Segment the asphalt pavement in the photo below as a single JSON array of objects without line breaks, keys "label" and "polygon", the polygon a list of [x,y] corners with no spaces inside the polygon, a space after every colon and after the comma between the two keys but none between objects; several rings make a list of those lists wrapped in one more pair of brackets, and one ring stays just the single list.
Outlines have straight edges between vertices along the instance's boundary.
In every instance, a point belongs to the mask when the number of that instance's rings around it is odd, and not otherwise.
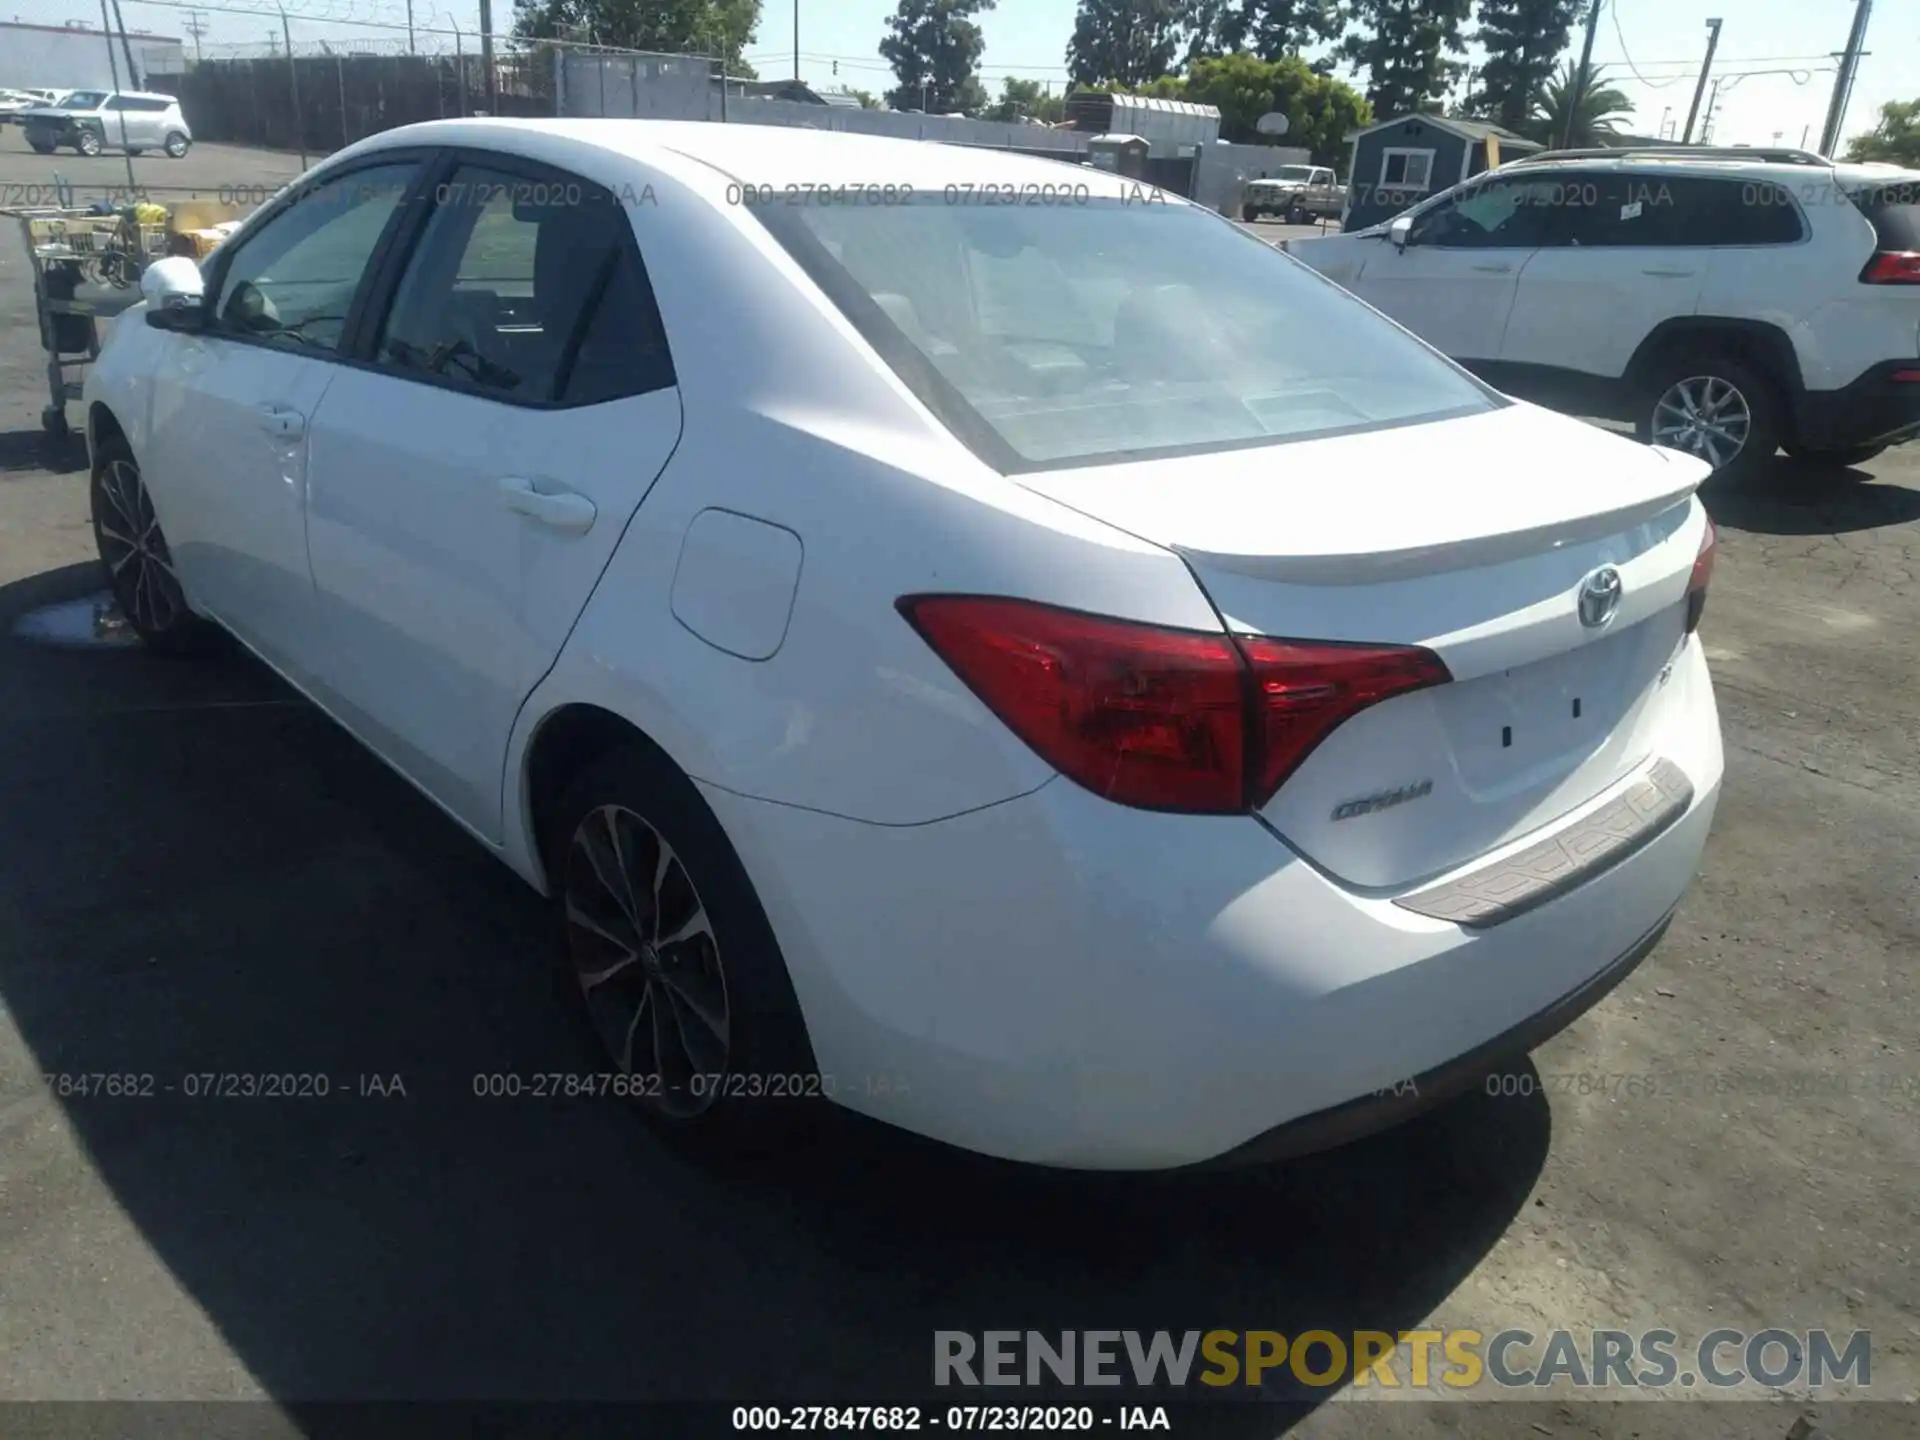
[{"label": "asphalt pavement", "polygon": [[[555,999],[545,906],[414,792],[258,667],[233,655],[173,662],[122,644],[51,645],[13,632],[48,606],[97,594],[81,453],[40,436],[41,375],[19,238],[0,231],[0,1338],[0,1400],[769,1400],[833,1394],[846,1404],[925,1390],[936,1329],[1589,1329],[1872,1331],[1876,1404],[1611,1403],[1559,1395],[1534,1403],[1353,1405],[1295,1387],[1296,1412],[1220,1406],[1211,1428],[1243,1435],[1783,1437],[1803,1410],[1836,1440],[1920,1434],[1920,1185],[1920,445],[1842,473],[1788,465],[1744,491],[1707,491],[1723,548],[1704,627],[1729,745],[1726,790],[1701,876],[1662,945],[1617,993],[1533,1057],[1527,1095],[1477,1095],[1332,1154],[1245,1174],[1153,1180],[1052,1174],[979,1160],[850,1119],[813,1122],[776,1150],[716,1168],[674,1154],[612,1101],[483,1098],[484,1077],[592,1068]],[[183,162],[135,162],[182,188],[252,185],[292,175],[298,159],[199,147]],[[326,1097],[190,1097],[187,1076],[327,1077]],[[47,164],[0,136],[0,201],[55,167],[112,186],[118,157]],[[75,1096],[60,1075],[158,1076],[154,1094]],[[1658,1073],[1692,1083],[1633,1094],[1608,1078]],[[1551,456],[1515,457],[1553,484]]]}]

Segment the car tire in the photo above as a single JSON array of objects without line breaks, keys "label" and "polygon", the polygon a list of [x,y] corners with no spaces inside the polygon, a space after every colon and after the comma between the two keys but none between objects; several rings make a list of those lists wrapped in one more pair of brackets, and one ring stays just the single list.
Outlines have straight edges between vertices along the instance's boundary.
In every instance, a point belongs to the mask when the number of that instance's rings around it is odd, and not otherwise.
[{"label": "car tire", "polygon": [[1863,464],[1875,458],[1889,448],[1886,444],[1871,444],[1833,449],[1812,449],[1795,444],[1783,444],[1784,452],[1794,460],[1808,464],[1841,468],[1849,468]]},{"label": "car tire", "polygon": [[29,146],[35,153],[45,155],[54,153],[57,147],[55,142],[43,139],[31,138],[28,141]]},{"label": "car tire", "polygon": [[[696,786],[657,747],[638,737],[586,766],[554,805],[543,848],[560,931],[561,986],[576,1022],[616,1076],[615,1086],[667,1140],[709,1153],[757,1141],[789,1127],[833,1089],[831,1080],[817,1074],[806,1030],[778,942],[742,863]],[[686,938],[669,946],[659,937],[677,933]]]},{"label": "car tire", "polygon": [[96,444],[90,486],[92,521],[97,550],[108,575],[109,584],[122,616],[149,647],[163,653],[196,653],[207,649],[217,638],[213,627],[189,609],[173,567],[172,558],[132,452],[124,440],[115,435]]},{"label": "car tire", "polygon": [[[1766,468],[1779,447],[1784,429],[1785,409],[1778,387],[1762,369],[1740,357],[1709,351],[1687,351],[1665,356],[1649,368],[1637,389],[1636,434],[1643,443],[1662,445],[1704,458],[1714,465],[1714,476],[1725,482],[1743,482]],[[1700,413],[1700,428],[1692,428],[1688,408]]]},{"label": "car tire", "polygon": [[1242,220],[1249,223],[1257,221],[1261,212],[1254,205],[1242,205]]},{"label": "car tire", "polygon": [[181,159],[187,154],[191,143],[187,136],[180,132],[176,131],[167,133],[164,144],[165,153],[172,159]]},{"label": "car tire", "polygon": [[103,147],[100,137],[89,129],[82,129],[74,142],[75,148],[80,154],[90,157],[101,155]]}]

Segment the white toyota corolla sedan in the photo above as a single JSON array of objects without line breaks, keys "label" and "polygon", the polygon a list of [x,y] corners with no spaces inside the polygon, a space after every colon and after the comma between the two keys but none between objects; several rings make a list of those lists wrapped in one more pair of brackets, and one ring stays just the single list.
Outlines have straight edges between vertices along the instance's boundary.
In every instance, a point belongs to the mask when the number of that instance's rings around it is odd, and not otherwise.
[{"label": "white toyota corolla sedan", "polygon": [[120,604],[150,644],[174,650],[227,630],[554,901],[558,942],[606,1054],[581,1059],[666,1128],[716,1138],[818,1097],[992,1155],[1072,1167],[1155,1168],[1300,1152],[1381,1126],[1462,1088],[1570,1022],[1652,949],[1695,872],[1723,776],[1717,713],[1698,635],[1715,536],[1695,493],[1707,466],[1505,399],[1307,268],[1215,215],[1108,173],[984,150],[746,125],[457,119],[387,132],[336,154],[268,205],[205,261],[156,264],[86,385],[94,528]]}]

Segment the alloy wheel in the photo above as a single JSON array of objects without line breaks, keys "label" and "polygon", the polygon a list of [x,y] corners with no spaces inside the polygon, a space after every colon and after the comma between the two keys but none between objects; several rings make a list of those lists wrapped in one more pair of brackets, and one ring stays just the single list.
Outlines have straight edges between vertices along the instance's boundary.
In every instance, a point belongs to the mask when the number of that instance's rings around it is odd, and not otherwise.
[{"label": "alloy wheel", "polygon": [[1655,403],[1651,431],[1652,443],[1699,456],[1719,470],[1729,464],[1743,451],[1752,429],[1752,411],[1747,397],[1731,382],[1715,376],[1693,376],[1674,382]]},{"label": "alloy wheel", "polygon": [[671,1119],[690,1119],[711,1107],[730,1058],[728,992],[714,932],[704,902],[678,853],[646,819],[620,805],[604,805],[587,812],[574,831],[565,864],[564,896],[569,955],[593,1028],[622,1071],[648,1081],[635,1098]]},{"label": "alloy wheel", "polygon": [[187,605],[148,493],[133,462],[118,457],[105,462],[97,485],[106,506],[96,518],[97,541],[117,599],[140,632],[154,634],[166,632],[187,616]]}]

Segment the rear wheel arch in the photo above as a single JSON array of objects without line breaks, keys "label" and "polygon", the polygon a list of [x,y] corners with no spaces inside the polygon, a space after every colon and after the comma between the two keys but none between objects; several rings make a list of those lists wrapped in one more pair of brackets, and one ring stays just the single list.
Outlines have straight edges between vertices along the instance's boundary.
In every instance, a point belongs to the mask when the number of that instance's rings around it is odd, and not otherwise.
[{"label": "rear wheel arch", "polygon": [[1766,322],[1719,317],[1691,316],[1662,322],[1642,341],[1629,364],[1625,378],[1629,392],[1637,395],[1654,371],[1676,354],[1723,354],[1742,360],[1763,372],[1789,399],[1805,389],[1796,351],[1789,336],[1779,327]]},{"label": "rear wheel arch", "polygon": [[630,745],[649,751],[662,763],[682,770],[658,743],[632,722],[595,704],[574,702],[560,706],[540,721],[528,742],[521,768],[521,810],[529,839],[528,853],[550,883],[552,831],[560,800],[577,777],[608,754]]}]

